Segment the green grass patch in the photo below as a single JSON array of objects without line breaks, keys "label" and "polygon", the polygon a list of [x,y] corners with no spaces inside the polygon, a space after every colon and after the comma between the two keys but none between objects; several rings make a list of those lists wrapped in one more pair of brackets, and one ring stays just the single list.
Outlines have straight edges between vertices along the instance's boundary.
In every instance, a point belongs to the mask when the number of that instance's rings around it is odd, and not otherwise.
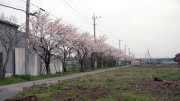
[{"label": "green grass patch", "polygon": [[[20,75],[15,75],[11,77],[7,77],[3,79],[0,79],[0,86],[10,84],[19,83],[24,82],[37,80],[49,78],[68,75],[79,73],[82,72],[78,69],[74,70],[73,70],[61,73],[62,72],[58,72],[54,74],[47,74],[49,75],[45,74],[39,75],[38,76],[24,75],[18,76]],[[84,72],[89,72],[93,71],[98,70],[109,68],[112,68],[110,67],[100,67],[102,68],[97,68],[92,70],[92,69],[89,68],[89,69],[84,70]]]},{"label": "green grass patch", "polygon": [[[152,101],[176,101],[180,100],[179,95],[180,95],[179,90],[179,88],[171,90],[171,86],[176,85],[173,87],[177,87],[180,86],[180,84],[173,82],[179,82],[180,74],[180,68],[178,67],[165,67],[161,66],[161,67],[154,66],[152,67],[127,67],[96,74],[94,75],[89,75],[84,77],[74,78],[76,79],[65,80],[58,84],[54,84],[49,86],[47,86],[46,90],[41,92],[40,88],[43,88],[39,86],[34,86],[34,89],[40,89],[36,92],[33,91],[33,90],[21,92],[16,96],[20,96],[33,95],[35,94],[39,99],[43,99],[44,101],[55,100],[55,99],[59,101],[70,100],[75,100],[79,101],[84,100],[89,101],[93,100],[102,101]],[[138,86],[141,84],[146,81],[151,81],[149,82],[159,83],[157,87],[158,88],[153,88],[153,85],[151,88],[145,87],[145,88]],[[165,82],[168,82],[167,81],[172,83],[170,87],[160,88],[162,87],[160,86],[164,87]],[[162,82],[154,81],[153,77],[157,77],[163,80]]]},{"label": "green grass patch", "polygon": [[18,76],[20,75],[15,75],[11,77],[7,77],[3,79],[0,79],[0,86],[10,84],[24,82],[30,81],[43,79],[55,77],[68,75],[73,74],[80,73],[80,71],[78,70],[74,70],[76,71],[71,71],[60,73],[62,72],[58,72],[55,74],[47,74],[49,75],[45,74],[39,75],[38,76],[24,75]]}]

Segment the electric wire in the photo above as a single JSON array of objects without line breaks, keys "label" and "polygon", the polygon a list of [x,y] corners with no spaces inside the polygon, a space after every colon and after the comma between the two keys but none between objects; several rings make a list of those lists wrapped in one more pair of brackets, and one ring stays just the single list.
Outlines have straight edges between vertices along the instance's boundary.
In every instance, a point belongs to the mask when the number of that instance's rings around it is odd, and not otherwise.
[{"label": "electric wire", "polygon": [[[74,6],[73,8],[71,3],[71,5],[67,2],[64,0],[63,1],[66,5],[67,7],[71,8],[74,12],[75,14],[79,16],[87,22],[91,24],[92,24],[89,20],[82,15],[83,14],[84,14],[83,12],[82,14],[82,10],[79,10],[77,7],[75,10]],[[46,11],[40,7],[39,7],[32,3],[30,3],[31,5],[41,10],[46,12],[52,16],[57,19],[58,19],[60,18],[51,13],[47,11]],[[86,12],[88,15],[89,11],[91,14],[91,11],[78,0],[76,1],[81,5],[83,5],[83,7],[84,7],[86,11],[83,11]],[[101,26],[109,33],[109,32],[111,33],[113,32],[109,31],[109,27],[107,27],[99,21]],[[6,6],[10,8],[11,8],[25,12],[27,11],[21,9],[9,6],[1,4],[0,5],[2,6]],[[103,35],[103,34],[107,34],[103,32],[98,28],[97,28],[98,32]],[[61,20],[68,24],[73,26],[73,25],[62,19]],[[26,3],[26,1],[24,0],[20,0],[22,1]],[[87,3],[86,1],[86,5],[87,5],[91,8]],[[42,6],[41,0],[40,0],[41,6]],[[81,11],[81,13],[79,13],[80,11]],[[82,30],[81,28],[80,30]],[[114,41],[113,43],[115,43]],[[85,1],[84,2],[85,4]]]},{"label": "electric wire", "polygon": [[84,16],[87,17],[87,16],[90,17],[88,16],[92,14],[92,13],[86,10],[86,8],[81,5],[83,4],[81,4],[76,0],[72,0],[68,1],[72,4],[72,6]]},{"label": "electric wire", "polygon": [[[88,19],[83,16],[75,9],[68,3],[64,0],[62,0],[65,4],[75,12],[86,21],[91,24],[91,23]],[[59,1],[60,1],[61,0],[59,0]]]},{"label": "electric wire", "polygon": [[[78,0],[75,0],[81,5],[83,5],[86,11],[92,13],[90,14],[94,13],[86,7],[83,3]],[[83,1],[84,1],[85,0],[83,0]]]},{"label": "electric wire", "polygon": [[5,7],[17,10],[21,11],[26,13],[26,11],[22,9],[16,8],[11,6],[5,5],[0,3],[0,5]]}]

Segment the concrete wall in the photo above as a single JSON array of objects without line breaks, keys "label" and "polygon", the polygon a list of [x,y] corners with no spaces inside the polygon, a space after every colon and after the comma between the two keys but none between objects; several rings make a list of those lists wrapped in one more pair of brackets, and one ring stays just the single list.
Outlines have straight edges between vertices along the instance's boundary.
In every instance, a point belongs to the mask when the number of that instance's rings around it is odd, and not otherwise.
[{"label": "concrete wall", "polygon": [[7,73],[6,72],[5,77],[10,77],[14,74],[12,73]]},{"label": "concrete wall", "polygon": [[59,59],[55,59],[57,60],[52,61],[50,65],[51,73],[53,74],[57,72],[63,72],[62,67],[62,63]]},{"label": "concrete wall", "polygon": [[15,48],[15,74],[20,75],[24,75],[25,73],[25,49],[23,48]]},{"label": "concrete wall", "polygon": [[[15,60],[16,62],[15,57],[15,47],[17,48],[22,48],[26,45],[23,44],[25,43],[23,38],[19,37],[20,39],[17,44],[14,48],[13,46],[13,48],[9,55],[9,58],[8,63],[6,67],[6,71],[7,73],[11,73],[14,74],[15,72]],[[0,52],[3,53],[3,62],[4,64],[7,54],[6,56],[6,52],[3,46],[2,45],[0,41]]]},{"label": "concrete wall", "polygon": [[39,75],[40,73],[41,64],[41,60],[38,55],[34,54],[29,54],[29,69],[30,75]]},{"label": "concrete wall", "polygon": [[[9,30],[12,35],[15,34],[17,34],[18,38],[18,39],[20,42],[19,44],[19,41],[17,45],[22,48],[24,47],[23,43],[24,43],[25,38],[21,37],[19,37],[23,35],[23,33],[17,31],[18,29],[18,25],[13,24],[7,21],[1,20],[0,21],[0,33],[2,33],[0,36],[1,37],[7,38],[8,37],[4,34],[7,33]],[[9,74],[7,75],[11,74],[14,74],[15,72],[15,48],[13,47],[12,51],[10,53],[8,62],[6,68],[6,72]],[[3,54],[3,63],[5,62],[6,56],[7,58],[6,52],[1,42],[0,43],[0,52],[4,53]]]},{"label": "concrete wall", "polygon": [[[6,67],[6,72],[9,73],[14,73],[15,66],[14,68],[15,64],[15,60],[14,53],[14,49],[10,52],[9,57],[8,63]],[[4,48],[4,46],[3,48],[1,42],[0,44],[0,51],[3,55],[3,63],[5,62],[6,56],[7,58],[6,52]]]},{"label": "concrete wall", "polygon": [[18,48],[25,48],[26,42],[25,37],[25,33],[22,32],[18,32],[17,38],[18,36],[18,42],[15,47]]}]

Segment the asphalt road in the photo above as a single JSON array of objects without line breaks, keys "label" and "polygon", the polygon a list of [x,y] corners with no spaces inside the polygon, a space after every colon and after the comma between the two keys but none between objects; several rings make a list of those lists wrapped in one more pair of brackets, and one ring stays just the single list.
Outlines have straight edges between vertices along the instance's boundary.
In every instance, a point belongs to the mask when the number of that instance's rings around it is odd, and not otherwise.
[{"label": "asphalt road", "polygon": [[45,84],[57,83],[60,79],[60,81],[74,78],[84,76],[90,75],[103,72],[111,70],[120,69],[118,68],[127,67],[125,66],[121,66],[123,67],[118,67],[105,69],[93,71],[91,72],[87,72],[75,74],[64,76],[56,77],[52,78],[44,79],[33,81],[26,82],[13,84],[8,85],[0,86],[0,101],[2,101],[8,98],[10,98],[16,95],[19,91],[23,91],[24,86],[25,87],[29,87],[36,84],[40,84],[47,83]]}]

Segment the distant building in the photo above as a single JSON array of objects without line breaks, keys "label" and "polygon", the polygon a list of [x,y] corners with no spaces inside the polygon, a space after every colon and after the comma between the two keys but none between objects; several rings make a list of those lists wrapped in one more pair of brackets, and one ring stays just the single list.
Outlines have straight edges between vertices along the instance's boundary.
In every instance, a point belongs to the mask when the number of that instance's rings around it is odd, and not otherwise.
[{"label": "distant building", "polygon": [[151,58],[151,60],[148,58],[141,58],[141,63],[144,64],[157,64],[166,63],[170,63],[174,62],[174,58]]},{"label": "distant building", "polygon": [[134,66],[140,66],[141,64],[141,60],[133,60],[132,62],[131,60],[131,65]]},{"label": "distant building", "polygon": [[180,63],[180,53],[179,53],[175,55],[174,61]]}]

